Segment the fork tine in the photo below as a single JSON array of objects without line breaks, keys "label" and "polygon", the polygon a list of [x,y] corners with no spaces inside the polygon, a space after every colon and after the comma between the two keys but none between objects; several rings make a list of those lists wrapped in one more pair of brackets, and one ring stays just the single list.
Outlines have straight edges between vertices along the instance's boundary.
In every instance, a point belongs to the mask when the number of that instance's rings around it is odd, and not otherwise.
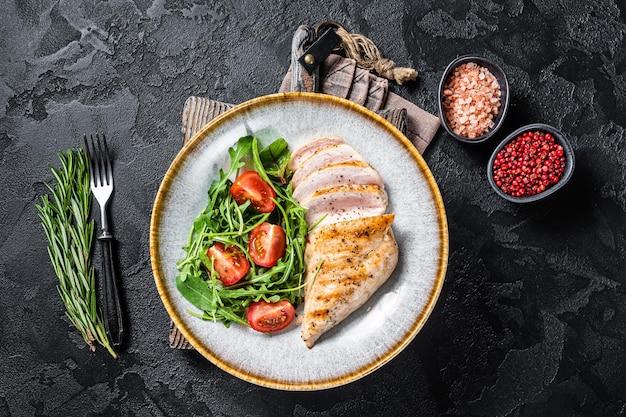
[{"label": "fork tine", "polygon": [[90,176],[90,182],[92,186],[96,185],[97,176],[97,172],[95,171],[97,168],[96,159],[95,161],[96,155],[95,150],[92,145],[90,145],[86,135],[84,137],[87,155],[88,157]]},{"label": "fork tine", "polygon": [[83,136],[87,158],[89,163],[90,180],[92,187],[113,186],[113,177],[112,164],[105,134],[96,134],[95,136],[92,134],[88,140],[86,135]]},{"label": "fork tine", "polygon": [[[102,134],[102,140],[103,148],[100,148],[101,153],[102,157],[103,181],[106,181],[106,185],[112,185],[113,181],[112,167],[107,143],[106,138],[104,134]],[[99,142],[98,142],[100,147],[100,140]]]},{"label": "fork tine", "polygon": [[91,144],[94,156],[93,159],[94,173],[93,178],[94,176],[94,183],[96,187],[102,186],[103,185],[101,169],[101,152],[99,152],[99,138],[96,134],[98,141],[98,147],[96,147],[96,142],[94,139],[93,135],[90,135],[91,140]]}]

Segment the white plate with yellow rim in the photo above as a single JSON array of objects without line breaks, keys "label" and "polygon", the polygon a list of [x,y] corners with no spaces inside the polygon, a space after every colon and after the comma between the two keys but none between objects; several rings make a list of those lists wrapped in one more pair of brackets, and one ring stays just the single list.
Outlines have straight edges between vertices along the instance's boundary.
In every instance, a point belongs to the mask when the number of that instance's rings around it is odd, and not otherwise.
[{"label": "white plate with yellow rim", "polygon": [[[404,349],[420,331],[434,307],[444,281],[448,258],[448,232],[445,211],[438,187],[425,161],[405,136],[383,118],[355,103],[329,95],[310,93],[283,93],[265,96],[245,102],[217,117],[195,134],[175,158],[165,175],[156,197],[151,220],[150,245],[152,267],[158,292],[173,322],[196,350],[221,369],[248,382],[275,389],[308,391],[332,388],[354,381],[378,369]],[[395,213],[393,228],[399,248],[399,262],[392,276],[361,308],[319,339],[312,349],[306,348],[300,336],[300,327],[294,323],[285,331],[269,336],[239,325],[226,326],[192,316],[188,311],[197,311],[176,289],[176,264],[184,255],[183,249],[194,220],[206,205],[209,185],[229,163],[228,150],[240,137],[254,133],[263,146],[280,137],[285,138],[292,151],[307,141],[322,135],[338,135],[363,155],[382,175],[389,198],[389,213]]]}]

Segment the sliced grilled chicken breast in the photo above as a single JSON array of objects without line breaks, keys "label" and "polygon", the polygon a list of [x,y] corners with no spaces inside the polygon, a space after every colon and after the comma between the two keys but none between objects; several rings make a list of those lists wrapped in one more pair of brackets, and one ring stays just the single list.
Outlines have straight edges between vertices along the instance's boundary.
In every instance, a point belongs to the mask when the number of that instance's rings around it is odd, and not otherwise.
[{"label": "sliced grilled chicken breast", "polygon": [[356,161],[365,162],[365,159],[352,147],[344,143],[322,147],[312,154],[299,165],[292,178],[292,185],[295,190],[302,180],[312,173],[327,166],[340,163]]},{"label": "sliced grilled chicken breast", "polygon": [[293,192],[293,196],[298,202],[303,201],[309,198],[318,190],[322,188],[344,185],[357,184],[373,184],[383,188],[383,180],[379,173],[365,162],[359,161],[352,161],[331,165],[315,171],[304,178]]},{"label": "sliced grilled chicken breast", "polygon": [[350,184],[323,188],[316,191],[307,199],[300,202],[301,205],[307,209],[306,214],[306,221],[309,226],[313,225],[317,223],[318,227],[324,225],[363,217],[378,216],[386,212],[388,200],[387,195],[384,189],[377,185],[367,184]]},{"label": "sliced grilled chicken breast", "polygon": [[[308,348],[312,348],[318,338],[363,305],[371,296],[388,278],[396,267],[398,259],[398,250],[391,226],[394,219],[393,213],[380,216],[368,217],[345,221],[314,228],[309,234],[309,242],[305,250],[306,280],[312,280],[305,289],[305,299],[302,326],[302,338]],[[316,270],[321,261],[320,270]]]},{"label": "sliced grilled chicken breast", "polygon": [[317,151],[325,147],[345,143],[344,139],[338,136],[322,136],[306,143],[294,151],[291,156],[291,159],[288,165],[288,169],[295,172],[299,168],[301,163]]},{"label": "sliced grilled chicken breast", "polygon": [[305,255],[307,285],[305,289],[304,310],[302,322],[302,337],[307,347],[311,348],[317,339],[363,305],[391,275],[398,261],[398,248],[391,226],[394,219],[394,214],[386,214],[388,199],[381,175],[353,148],[338,137],[322,137],[307,143],[293,153],[290,168],[295,172],[292,179],[293,197],[306,209],[306,219],[309,226],[315,225],[309,232]]}]

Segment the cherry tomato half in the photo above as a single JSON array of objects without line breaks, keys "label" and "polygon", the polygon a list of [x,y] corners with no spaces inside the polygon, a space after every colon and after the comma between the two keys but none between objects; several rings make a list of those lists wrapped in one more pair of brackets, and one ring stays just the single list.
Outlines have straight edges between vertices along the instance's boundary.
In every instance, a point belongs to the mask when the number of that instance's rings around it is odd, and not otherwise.
[{"label": "cherry tomato half", "polygon": [[248,309],[246,317],[248,322],[253,329],[260,332],[275,332],[283,329],[291,323],[295,316],[295,310],[292,304],[287,300],[282,300],[275,303],[271,303],[261,300],[251,304]]},{"label": "cherry tomato half", "polygon": [[281,226],[265,222],[256,227],[251,231],[248,243],[248,250],[253,260],[257,265],[265,267],[271,267],[275,265],[279,259],[283,257],[286,247],[286,237],[285,232]]},{"label": "cherry tomato half", "polygon": [[237,247],[232,245],[227,247],[221,242],[217,242],[207,250],[207,256],[212,260],[214,268],[223,284],[226,285],[230,285],[234,284],[243,278],[247,273],[249,269],[249,263],[245,255]]},{"label": "cherry tomato half", "polygon": [[239,176],[234,182],[230,189],[231,194],[237,203],[241,205],[249,200],[252,206],[258,211],[264,213],[269,213],[273,211],[275,207],[274,199],[276,198],[276,194],[273,188],[264,180],[260,176],[256,171],[246,171]]}]

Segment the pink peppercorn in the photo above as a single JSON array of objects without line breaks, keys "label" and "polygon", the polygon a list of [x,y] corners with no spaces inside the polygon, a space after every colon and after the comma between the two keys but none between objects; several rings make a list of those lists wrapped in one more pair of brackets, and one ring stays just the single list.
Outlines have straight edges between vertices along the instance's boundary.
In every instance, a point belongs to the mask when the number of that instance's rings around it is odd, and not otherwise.
[{"label": "pink peppercorn", "polygon": [[496,154],[493,164],[493,179],[497,186],[506,194],[516,197],[525,197],[538,194],[558,183],[565,171],[566,161],[563,148],[554,138],[551,134],[539,131],[528,131],[518,136],[506,145]]}]

